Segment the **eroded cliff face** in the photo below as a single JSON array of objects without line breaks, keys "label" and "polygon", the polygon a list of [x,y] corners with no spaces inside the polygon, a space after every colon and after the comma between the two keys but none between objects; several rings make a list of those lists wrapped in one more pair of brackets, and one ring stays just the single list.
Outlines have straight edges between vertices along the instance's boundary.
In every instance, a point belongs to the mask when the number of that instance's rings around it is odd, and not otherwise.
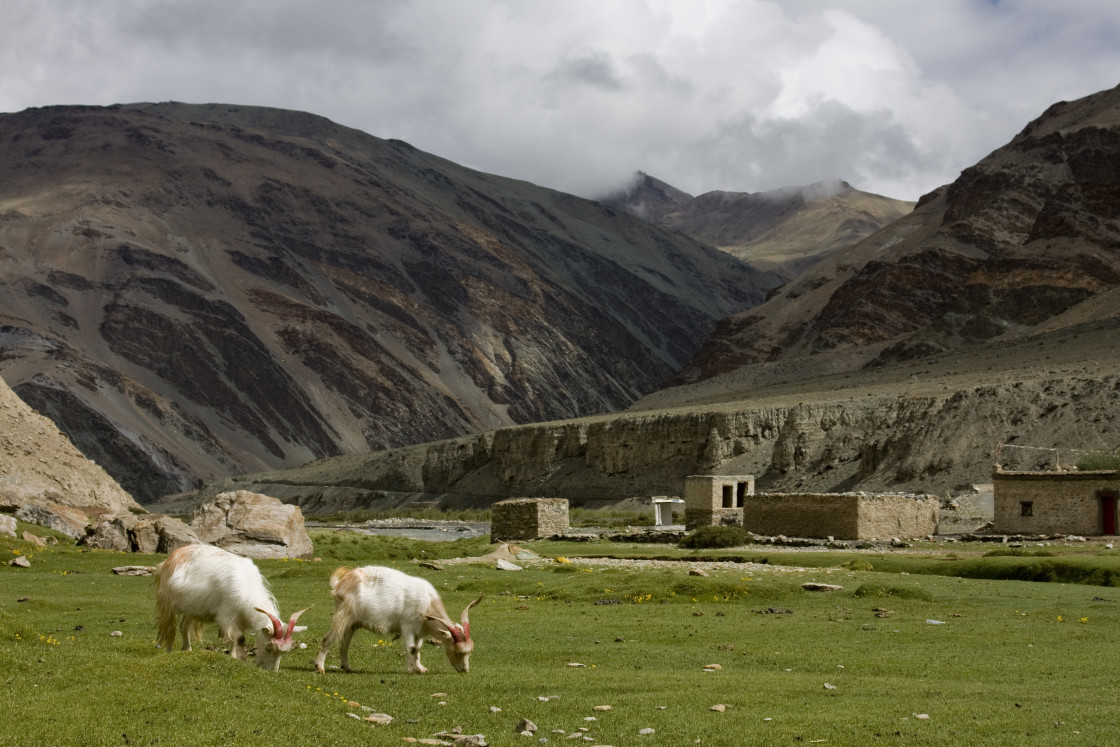
[{"label": "eroded cliff face", "polygon": [[[882,490],[944,493],[975,482],[987,482],[1000,444],[1031,444],[1033,448],[1014,455],[1018,465],[1036,467],[1053,464],[1070,444],[1100,444],[1103,449],[1114,435],[1120,397],[1120,377],[1044,378],[967,388],[935,396],[887,395],[759,408],[725,407],[645,413],[508,428],[485,434],[356,457],[322,460],[297,469],[240,477],[207,486],[193,501],[236,486],[276,495],[313,511],[390,506],[417,499],[483,505],[502,498],[524,496],[564,497],[574,505],[656,495],[680,495],[687,474],[755,474],[760,491]],[[1011,447],[1005,447],[1000,459],[1011,459]]]}]

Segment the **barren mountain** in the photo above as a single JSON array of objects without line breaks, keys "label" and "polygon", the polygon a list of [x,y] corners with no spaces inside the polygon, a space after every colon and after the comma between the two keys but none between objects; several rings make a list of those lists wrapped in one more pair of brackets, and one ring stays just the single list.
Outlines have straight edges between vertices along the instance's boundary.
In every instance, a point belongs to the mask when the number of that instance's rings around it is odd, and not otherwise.
[{"label": "barren mountain", "polygon": [[300,464],[310,459],[433,440],[516,423],[572,417],[619,409],[656,388],[688,361],[718,319],[757,304],[780,281],[708,246],[590,201],[464,168],[396,141],[385,141],[304,113],[246,107],[165,103],[104,107],[48,107],[0,117],[0,371],[21,397],[45,415],[142,502],[194,487],[204,478]]},{"label": "barren mountain", "polygon": [[990,481],[993,463],[1022,468],[1069,467],[1091,450],[1113,451],[1120,439],[1120,88],[1051,107],[1007,145],[964,172],[957,181],[924,197],[914,212],[848,249],[841,250],[780,289],[767,303],[724,321],[676,386],[658,390],[617,415],[532,425],[374,454],[313,462],[296,471],[242,476],[231,482],[260,488],[310,506],[391,505],[421,497],[445,502],[488,502],[493,496],[540,495],[567,497],[575,503],[677,493],[689,473],[754,474],[763,490],[893,490],[947,492]]},{"label": "barren mountain", "polygon": [[1011,341],[1116,316],[1120,308],[1120,92],[1119,88],[1052,106],[1009,143],[964,172],[955,182],[922,197],[913,213],[846,250],[834,254],[777,291],[766,304],[726,319],[677,382],[695,382],[747,366],[769,370],[772,381],[797,372],[850,371],[1006,341]]},{"label": "barren mountain", "polygon": [[694,197],[640,172],[627,188],[604,199],[604,203],[680,232],[721,249],[760,269],[774,271],[789,280],[827,256],[860,240],[909,213],[914,204],[857,190],[844,181],[822,182],[802,187],[791,187],[759,193],[713,191]]}]

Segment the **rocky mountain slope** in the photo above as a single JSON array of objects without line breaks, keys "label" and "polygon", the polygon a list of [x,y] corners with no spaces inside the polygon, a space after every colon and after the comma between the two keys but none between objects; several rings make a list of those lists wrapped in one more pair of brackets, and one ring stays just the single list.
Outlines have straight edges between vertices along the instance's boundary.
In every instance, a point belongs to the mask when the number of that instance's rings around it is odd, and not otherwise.
[{"label": "rocky mountain slope", "polygon": [[856,190],[845,181],[822,182],[802,187],[792,187],[758,193],[714,191],[693,197],[640,171],[627,188],[605,198],[603,202],[722,249],[760,269],[774,271],[786,279],[793,278],[827,256],[860,240],[909,213],[914,204]]},{"label": "rocky mountain slope", "polygon": [[0,379],[0,503],[7,512],[22,506],[51,503],[77,508],[90,514],[107,513],[124,513],[143,510],[101,467],[87,459],[51,421],[34,411],[13,392],[4,381]]},{"label": "rocky mountain slope", "polygon": [[748,366],[811,371],[858,370],[1004,340],[1013,340],[1116,316],[1120,308],[1120,91],[1120,87],[1075,101],[1055,104],[1006,145],[964,172],[954,183],[924,196],[912,213],[847,250],[832,255],[782,288],[766,304],[727,319],[677,381],[688,384]]},{"label": "rocky mountain slope", "polygon": [[183,511],[226,490],[245,488],[299,503],[306,512],[347,510],[359,507],[386,509],[422,500],[450,507],[485,506],[502,497],[545,496],[566,498],[576,507],[658,495],[682,495],[685,476],[696,474],[754,474],[760,491],[882,491],[927,492],[945,496],[989,481],[996,460],[1010,468],[1070,467],[1091,450],[1111,450],[1120,440],[1120,358],[1116,342],[1120,324],[1086,329],[1076,336],[1056,334],[1041,340],[1046,346],[998,344],[967,358],[935,356],[916,364],[756,388],[751,395],[710,392],[684,406],[659,407],[656,394],[643,401],[645,408],[615,415],[523,426],[395,450],[316,461],[296,469],[233,477],[159,507],[165,511]]},{"label": "rocky mountain slope", "polygon": [[615,411],[656,388],[687,362],[718,319],[756,304],[780,281],[714,249],[591,201],[461,167],[398,142],[382,140],[308,114],[248,107],[166,103],[104,107],[49,107],[0,117],[0,371],[22,398],[48,417],[142,502],[194,487],[211,477],[301,464],[315,458],[428,441],[518,423]]},{"label": "rocky mountain slope", "polygon": [[315,462],[295,471],[240,477],[237,484],[254,485],[310,506],[378,505],[417,498],[485,502],[495,496],[538,495],[567,497],[576,503],[680,492],[684,477],[692,473],[755,474],[762,490],[897,490],[945,493],[989,481],[993,464],[1029,469],[1073,466],[1087,451],[1114,451],[1120,443],[1120,313],[1120,88],[1052,107],[1012,141],[947,185],[922,199],[913,213],[848,249],[836,253],[783,287],[766,304],[726,320],[675,386],[657,391],[618,415],[534,425],[370,455]]}]

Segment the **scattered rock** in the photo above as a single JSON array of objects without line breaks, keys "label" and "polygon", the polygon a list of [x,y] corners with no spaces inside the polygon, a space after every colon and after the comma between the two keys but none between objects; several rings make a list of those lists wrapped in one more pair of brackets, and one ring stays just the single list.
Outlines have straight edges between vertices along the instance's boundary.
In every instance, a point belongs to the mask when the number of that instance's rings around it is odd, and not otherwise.
[{"label": "scattered rock", "polygon": [[30,561],[26,557],[22,556],[18,556],[8,562],[9,567],[10,566],[28,568],[31,566]]},{"label": "scattered rock", "polygon": [[30,543],[38,547],[46,547],[46,543],[45,539],[34,534],[28,531],[24,531],[22,535],[23,541]]},{"label": "scattered rock", "polygon": [[936,625],[940,625],[945,624],[944,621],[933,619],[927,619],[926,622],[927,624]]},{"label": "scattered rock", "polygon": [[132,565],[134,566],[125,566],[115,567],[111,570],[114,575],[133,576],[150,576],[154,574],[155,570],[155,566]]},{"label": "scattered rock", "polygon": [[843,587],[839,585],[811,582],[804,582],[801,587],[803,590],[810,591],[823,591],[827,592],[842,591]]},{"label": "scattered rock", "polygon": [[608,705],[598,705],[593,707],[593,710],[598,711],[608,711],[612,710],[612,706]]},{"label": "scattered rock", "polygon": [[429,562],[419,562],[418,565],[429,569],[437,571],[441,571],[445,570],[444,567],[438,564]]},{"label": "scattered rock", "polygon": [[439,732],[432,735],[433,737],[443,739],[448,739],[457,747],[487,747],[487,743],[483,734],[464,734],[462,728],[458,726],[449,731]]},{"label": "scattered rock", "polygon": [[823,687],[827,690],[836,690],[837,688],[836,686],[826,682]]},{"label": "scattered rock", "polygon": [[385,725],[389,724],[394,720],[391,715],[382,713],[373,713],[361,719],[376,725]]},{"label": "scattered rock", "polygon": [[703,669],[710,671],[718,671],[722,670],[722,666],[717,663],[710,664],[704,665]]},{"label": "scattered rock", "polygon": [[0,534],[16,537],[16,532],[17,526],[16,519],[12,516],[4,514],[0,514]]},{"label": "scattered rock", "polygon": [[515,564],[504,559],[499,558],[494,565],[497,570],[514,571],[519,571],[524,569],[522,567]]},{"label": "scattered rock", "polygon": [[586,665],[581,663],[575,662],[569,662],[568,661],[567,666],[572,667],[585,667]]},{"label": "scattered rock", "polygon": [[786,609],[773,607],[769,607],[763,610],[756,610],[755,612],[758,614],[793,614],[793,611],[790,609]]},{"label": "scattered rock", "polygon": [[522,718],[515,727],[515,732],[519,733],[528,732],[530,735],[536,732],[539,727],[527,718]]},{"label": "scattered rock", "polygon": [[110,637],[121,637],[123,636],[123,632],[118,630],[117,631],[113,631],[110,633]]},{"label": "scattered rock", "polygon": [[502,711],[503,710],[499,707],[495,706],[490,706],[489,708],[490,712],[494,713],[498,713]]},{"label": "scattered rock", "polygon": [[138,515],[126,513],[103,515],[89,528],[80,543],[92,548],[110,550],[119,552],[168,553],[184,545],[200,543],[200,539],[188,525],[176,518],[160,515]]},{"label": "scattered rock", "polygon": [[652,735],[656,733],[656,730],[653,728],[647,728],[639,729],[638,734],[643,736],[648,735]]},{"label": "scattered rock", "polygon": [[924,713],[919,714],[915,713],[914,715],[913,713],[914,718],[921,720],[924,720],[929,719],[929,715]]},{"label": "scattered rock", "polygon": [[727,704],[717,704],[712,706],[711,706],[709,710],[722,713],[727,710]]},{"label": "scattered rock", "polygon": [[708,573],[701,569],[692,569],[688,571],[688,575],[693,576],[708,577]]}]

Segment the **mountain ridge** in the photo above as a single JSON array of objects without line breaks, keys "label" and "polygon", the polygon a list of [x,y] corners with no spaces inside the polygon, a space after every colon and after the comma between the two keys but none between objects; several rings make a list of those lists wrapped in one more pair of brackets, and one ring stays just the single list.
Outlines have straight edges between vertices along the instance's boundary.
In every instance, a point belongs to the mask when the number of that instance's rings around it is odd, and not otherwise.
[{"label": "mountain ridge", "polygon": [[639,171],[628,186],[603,198],[604,203],[719,248],[761,270],[772,271],[789,280],[831,254],[856,242],[909,213],[915,204],[857,190],[845,181],[838,179],[756,193],[746,193],[715,190],[693,196]]},{"label": "mountain ridge", "polygon": [[306,113],[222,104],[196,105],[169,102],[107,107],[46,107],[0,117],[0,371],[21,397],[52,419],[141,502],[191,488],[214,476],[298,464],[318,457],[413,443],[510,424],[614,410],[655,389],[687,361],[719,317],[759,302],[779,281],[707,246],[584,199],[463,167],[398,141],[383,140]]}]

